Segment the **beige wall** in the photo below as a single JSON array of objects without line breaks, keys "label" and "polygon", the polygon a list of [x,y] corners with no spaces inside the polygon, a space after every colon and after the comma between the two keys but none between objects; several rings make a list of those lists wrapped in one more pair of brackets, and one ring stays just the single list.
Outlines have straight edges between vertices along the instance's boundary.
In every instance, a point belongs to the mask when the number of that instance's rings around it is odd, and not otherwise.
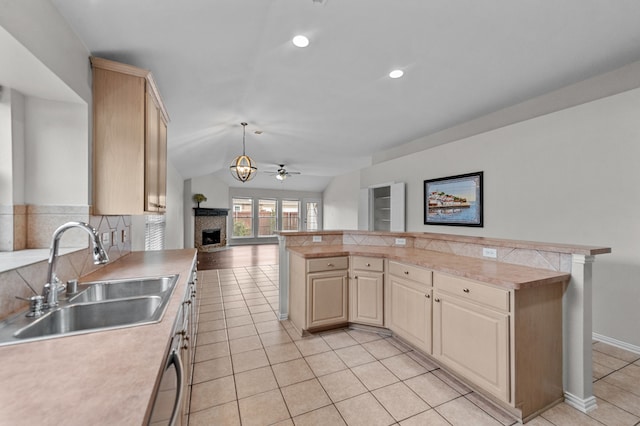
[{"label": "beige wall", "polygon": [[323,193],[323,210],[324,208],[323,227],[326,230],[339,229],[350,230],[354,230],[358,229],[358,192],[360,188],[360,172],[357,171],[343,175],[338,176],[331,181]]}]

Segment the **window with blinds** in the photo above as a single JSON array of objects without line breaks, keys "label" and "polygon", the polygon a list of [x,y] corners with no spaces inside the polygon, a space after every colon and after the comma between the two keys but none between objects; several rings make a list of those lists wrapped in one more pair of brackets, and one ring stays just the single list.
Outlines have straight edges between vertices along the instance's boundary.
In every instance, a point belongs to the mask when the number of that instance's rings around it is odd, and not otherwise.
[{"label": "window with blinds", "polygon": [[165,243],[165,230],[166,228],[165,215],[145,215],[145,251],[156,250],[160,250],[164,249]]}]

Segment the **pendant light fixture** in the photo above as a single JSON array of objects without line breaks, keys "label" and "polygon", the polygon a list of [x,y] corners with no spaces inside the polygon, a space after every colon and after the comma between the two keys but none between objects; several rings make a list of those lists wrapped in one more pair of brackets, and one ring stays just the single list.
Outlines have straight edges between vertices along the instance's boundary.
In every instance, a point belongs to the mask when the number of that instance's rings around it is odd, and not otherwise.
[{"label": "pendant light fixture", "polygon": [[254,164],[253,160],[245,154],[245,136],[247,123],[245,122],[240,123],[243,127],[243,150],[242,154],[235,159],[230,167],[230,172],[233,177],[238,180],[244,183],[252,179],[255,175],[257,171],[257,168]]}]

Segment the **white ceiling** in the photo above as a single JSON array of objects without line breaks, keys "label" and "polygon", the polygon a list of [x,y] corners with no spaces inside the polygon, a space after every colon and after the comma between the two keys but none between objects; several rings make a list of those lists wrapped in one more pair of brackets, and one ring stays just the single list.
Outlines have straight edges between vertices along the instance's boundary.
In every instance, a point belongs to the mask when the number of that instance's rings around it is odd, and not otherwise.
[{"label": "white ceiling", "polygon": [[[640,1],[632,0],[367,0],[229,0],[52,0],[92,54],[152,70],[169,113],[169,159],[185,179],[214,173],[232,186],[322,191],[331,178],[369,165],[372,154],[469,120],[640,59]],[[256,180],[243,184],[231,179],[227,167],[242,150],[242,121],[248,121],[246,151],[257,162],[260,172]],[[283,183],[261,171],[275,171],[280,163],[303,174],[292,176]],[[303,50],[292,45],[291,38],[298,33],[310,37],[311,45]],[[395,67],[405,70],[405,77],[393,81],[387,75]]]}]

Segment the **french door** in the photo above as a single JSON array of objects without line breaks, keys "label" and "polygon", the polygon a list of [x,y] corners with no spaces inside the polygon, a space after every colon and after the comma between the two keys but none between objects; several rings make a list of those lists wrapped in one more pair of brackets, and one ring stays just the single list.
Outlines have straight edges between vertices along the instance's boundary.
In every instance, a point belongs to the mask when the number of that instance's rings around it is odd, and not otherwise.
[{"label": "french door", "polygon": [[302,231],[317,231],[322,230],[322,204],[320,199],[304,199],[302,205]]}]

